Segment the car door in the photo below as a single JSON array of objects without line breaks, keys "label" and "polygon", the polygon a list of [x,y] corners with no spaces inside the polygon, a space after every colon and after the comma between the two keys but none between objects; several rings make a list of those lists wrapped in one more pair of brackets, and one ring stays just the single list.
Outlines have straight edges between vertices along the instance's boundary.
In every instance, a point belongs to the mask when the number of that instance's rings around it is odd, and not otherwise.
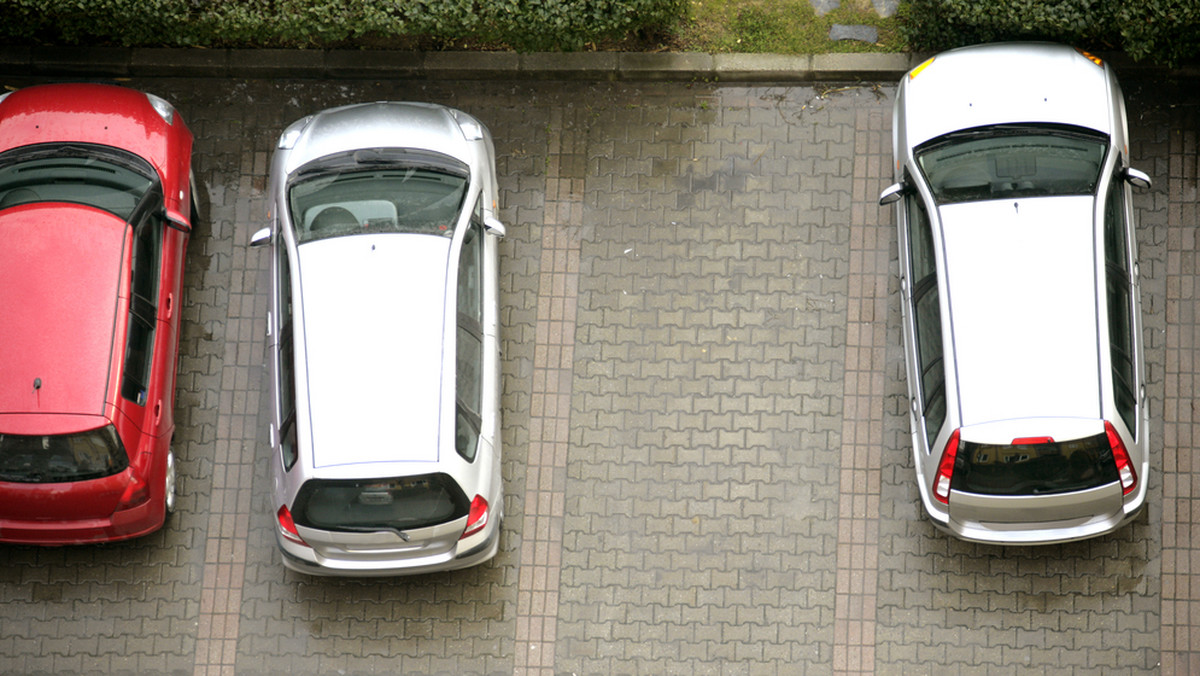
[{"label": "car door", "polygon": [[155,214],[155,204],[161,204],[161,195],[150,195],[131,218],[132,236],[129,271],[129,304],[121,386],[121,397],[135,406],[126,408],[143,433],[155,435],[154,416],[150,414],[161,398],[162,384],[155,379],[156,372],[161,372],[162,340],[158,310],[160,302],[164,228],[162,222]]},{"label": "car door", "polygon": [[928,455],[945,422],[946,414],[946,391],[939,289],[935,250],[936,242],[927,204],[910,177],[906,176],[905,185],[911,186],[904,194],[899,211],[898,239],[900,252],[902,303],[910,414],[915,445],[921,457]]},{"label": "car door", "polygon": [[481,429],[484,382],[484,242],[482,196],[477,201],[460,249],[457,277],[456,393],[455,449],[467,462],[473,462],[477,453]]},{"label": "car door", "polygon": [[188,235],[181,227],[171,224],[163,216],[156,216],[154,227],[161,231],[160,267],[157,312],[157,331],[153,371],[152,398],[150,404],[155,436],[169,438],[174,430],[174,410],[176,378],[178,364],[180,317],[182,312],[183,266]]},{"label": "car door", "polygon": [[1112,424],[1123,426],[1138,447],[1142,436],[1141,409],[1144,403],[1144,395],[1138,272],[1132,223],[1131,190],[1123,175],[1123,158],[1118,157],[1115,171],[1109,182],[1104,204],[1104,238],[1105,282],[1108,322],[1109,356],[1113,402],[1117,415]]},{"label": "car door", "polygon": [[274,234],[272,270],[272,304],[268,344],[273,407],[272,413],[271,440],[272,446],[278,448],[278,456],[272,461],[276,490],[282,490],[285,478],[295,465],[298,458],[295,380],[295,328],[293,320],[292,263],[285,239],[277,228]]}]

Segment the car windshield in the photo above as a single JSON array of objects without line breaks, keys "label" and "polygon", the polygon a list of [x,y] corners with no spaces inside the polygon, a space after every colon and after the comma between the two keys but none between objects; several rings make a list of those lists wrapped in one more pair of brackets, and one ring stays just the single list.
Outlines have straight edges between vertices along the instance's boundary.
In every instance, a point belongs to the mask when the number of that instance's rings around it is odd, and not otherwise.
[{"label": "car windshield", "polygon": [[140,201],[156,182],[154,169],[142,159],[114,148],[82,144],[51,144],[19,148],[0,154],[0,210],[28,203],[49,202],[79,203],[103,209],[127,221]]},{"label": "car windshield", "polygon": [[468,183],[466,170],[445,162],[415,162],[402,156],[373,154],[360,151],[353,155],[327,161],[315,167],[301,170],[289,186],[289,204],[291,219],[301,244],[314,240],[345,235],[386,232],[415,233],[451,236],[462,207]]},{"label": "car windshield", "polygon": [[128,457],[114,427],[110,425],[97,429],[75,434],[53,435],[24,435],[0,434],[0,481],[28,483],[50,483],[80,481],[106,477],[122,471],[128,466]]},{"label": "car windshield", "polygon": [[1094,194],[1108,147],[1107,138],[1102,134],[1077,127],[1049,126],[998,125],[955,132],[923,144],[916,149],[916,159],[938,204],[1026,197]]}]

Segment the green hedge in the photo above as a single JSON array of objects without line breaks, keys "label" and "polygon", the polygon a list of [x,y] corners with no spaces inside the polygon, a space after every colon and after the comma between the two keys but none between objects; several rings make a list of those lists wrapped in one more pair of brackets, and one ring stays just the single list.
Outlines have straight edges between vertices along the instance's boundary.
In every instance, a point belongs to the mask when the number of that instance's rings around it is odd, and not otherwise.
[{"label": "green hedge", "polygon": [[382,48],[471,43],[522,50],[575,50],[594,42],[652,36],[671,28],[687,14],[686,0],[0,0],[0,39],[6,43],[78,45],[248,47],[329,47],[363,45]]},{"label": "green hedge", "polygon": [[911,48],[918,51],[938,51],[974,43],[1020,39],[1053,40],[1095,50],[1123,50],[1133,57],[1173,65],[1200,55],[1200,0],[906,0],[900,9],[901,35]]}]

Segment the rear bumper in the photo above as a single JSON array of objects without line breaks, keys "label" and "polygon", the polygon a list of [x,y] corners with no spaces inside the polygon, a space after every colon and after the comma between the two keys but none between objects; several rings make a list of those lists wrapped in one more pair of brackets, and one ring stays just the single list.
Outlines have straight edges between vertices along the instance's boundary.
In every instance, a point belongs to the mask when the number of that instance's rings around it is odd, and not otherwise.
[{"label": "rear bumper", "polygon": [[466,550],[455,549],[440,555],[384,561],[376,560],[366,561],[321,557],[312,549],[284,540],[276,528],[276,538],[285,567],[296,572],[316,576],[379,577],[411,575],[448,571],[471,567],[485,562],[494,557],[498,550],[502,524],[497,523],[484,541]]},{"label": "rear bumper", "polygon": [[163,505],[153,500],[128,510],[122,510],[106,518],[71,520],[32,520],[0,519],[0,542],[12,544],[45,545],[52,546],[112,542],[140,537],[159,530],[163,526],[165,513]]},{"label": "rear bumper", "polygon": [[925,511],[937,528],[960,539],[971,542],[996,545],[1044,545],[1068,543],[1100,536],[1116,531],[1137,518],[1146,505],[1144,500],[1127,510],[1115,515],[1104,515],[1086,519],[1059,522],[998,524],[992,523],[947,521],[944,516]]}]

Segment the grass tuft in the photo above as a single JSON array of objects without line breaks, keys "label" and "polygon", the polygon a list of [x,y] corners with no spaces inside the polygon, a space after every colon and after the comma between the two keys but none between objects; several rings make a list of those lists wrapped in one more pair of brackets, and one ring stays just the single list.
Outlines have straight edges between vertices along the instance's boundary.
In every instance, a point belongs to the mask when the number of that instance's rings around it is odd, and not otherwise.
[{"label": "grass tuft", "polygon": [[[690,0],[690,17],[681,23],[670,47],[677,50],[716,53],[778,53],[887,52],[902,51],[903,47],[897,28],[897,19],[879,17],[868,0],[843,0],[837,9],[819,17],[809,0]],[[827,36],[834,23],[877,27],[880,39],[874,45],[855,41],[832,41]]]}]

